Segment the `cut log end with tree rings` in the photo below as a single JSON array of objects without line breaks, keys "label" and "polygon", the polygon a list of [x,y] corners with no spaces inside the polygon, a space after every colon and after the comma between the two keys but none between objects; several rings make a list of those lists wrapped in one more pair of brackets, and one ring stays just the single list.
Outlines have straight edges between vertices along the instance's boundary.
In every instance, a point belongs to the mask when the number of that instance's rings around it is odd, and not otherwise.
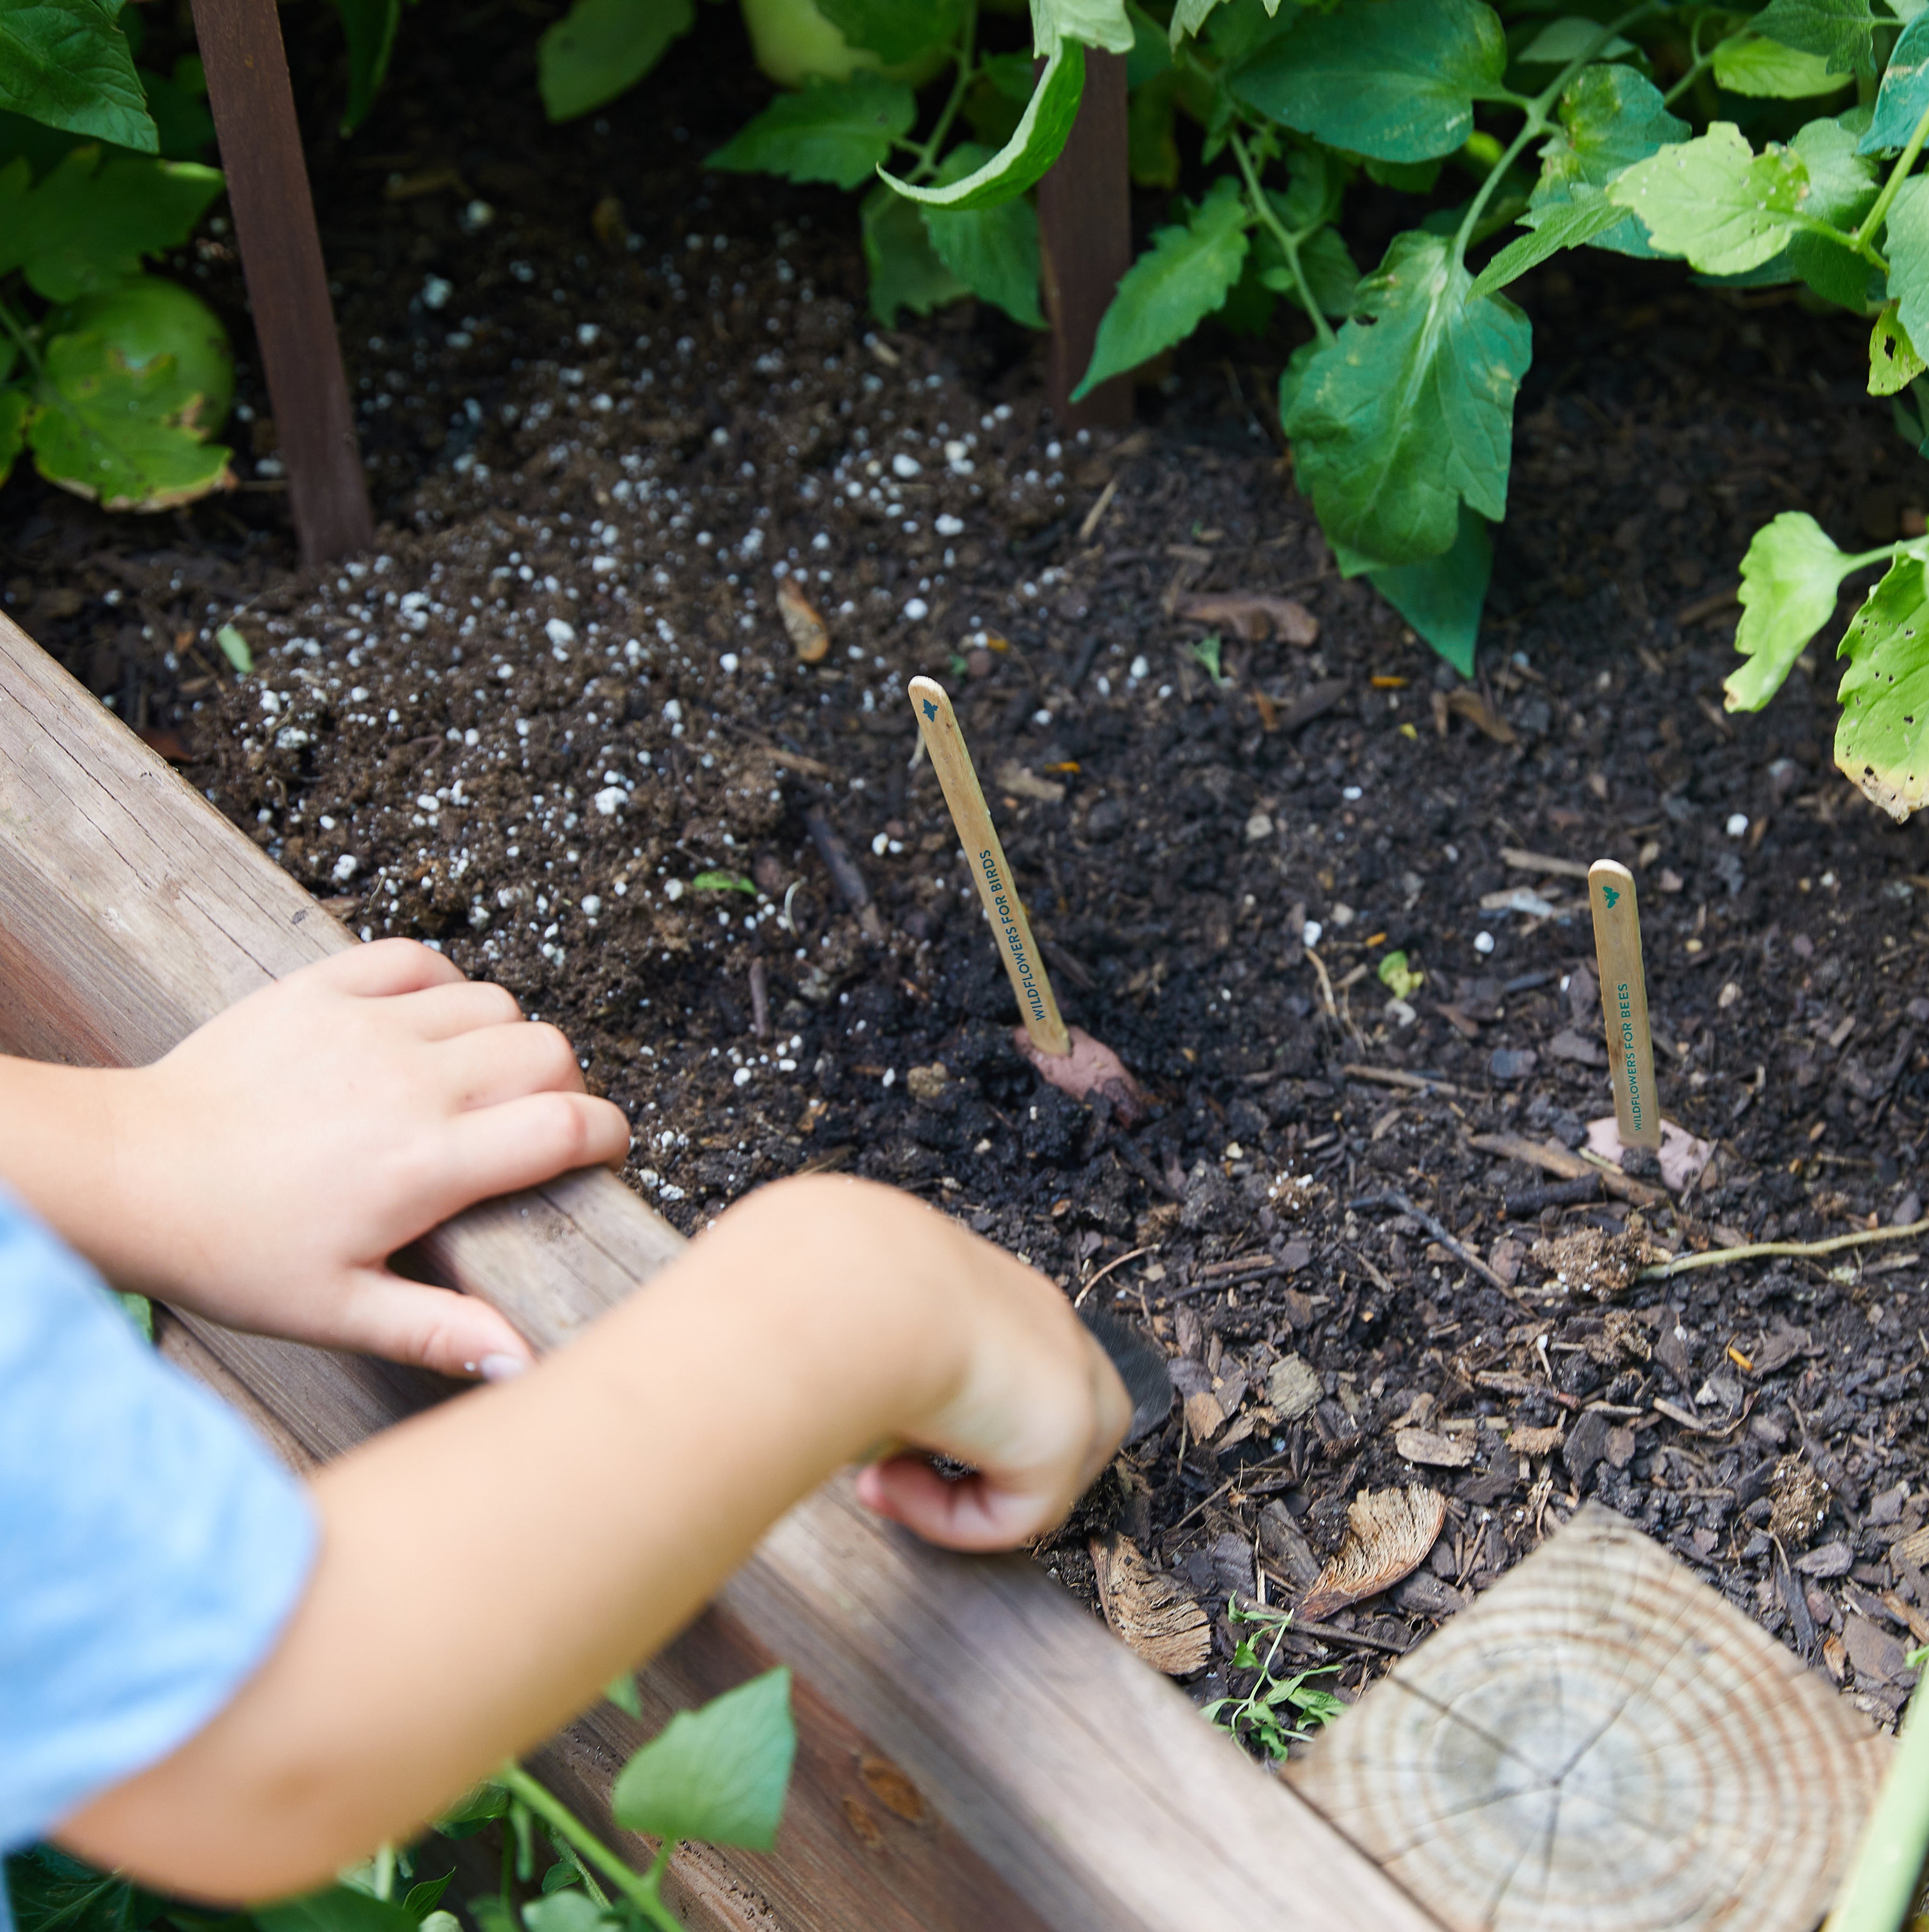
[{"label": "cut log end with tree rings", "polygon": [[1165,1675],[1184,1677],[1205,1667],[1212,1654],[1212,1628],[1200,1605],[1169,1578],[1154,1570],[1136,1545],[1115,1532],[1090,1543],[1103,1614],[1110,1628],[1142,1659]]},{"label": "cut log end with tree rings", "polygon": [[1888,1742],[1814,1672],[1629,1522],[1591,1504],[1564,1530],[1483,1596],[1478,1612],[1450,1622],[1333,1726],[1288,1774],[1295,1788],[1453,1932],[1662,1932],[1662,1928],[1746,1927],[1749,1932],[1810,1932],[1840,1880],[1888,1755]]}]

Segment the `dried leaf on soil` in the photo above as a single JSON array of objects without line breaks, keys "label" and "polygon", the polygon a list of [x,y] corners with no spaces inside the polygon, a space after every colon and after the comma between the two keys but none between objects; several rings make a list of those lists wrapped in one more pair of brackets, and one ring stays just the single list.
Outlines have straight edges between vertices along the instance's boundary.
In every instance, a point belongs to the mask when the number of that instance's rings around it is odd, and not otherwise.
[{"label": "dried leaf on soil", "polygon": [[1316,642],[1320,632],[1318,620],[1299,602],[1270,593],[1188,593],[1178,598],[1174,613],[1183,620],[1210,626],[1225,625],[1244,642],[1262,642],[1276,634],[1286,643],[1307,647]]},{"label": "dried leaf on soil", "polygon": [[1360,1492],[1348,1508],[1345,1535],[1339,1553],[1327,1564],[1298,1607],[1302,1618],[1316,1622],[1350,1604],[1386,1590],[1412,1573],[1427,1557],[1445,1522],[1446,1499],[1438,1492],[1417,1484],[1404,1489]]},{"label": "dried leaf on soil", "polygon": [[824,621],[794,578],[787,575],[778,581],[777,598],[783,623],[799,660],[812,664],[823,661],[830,646],[828,630]]},{"label": "dried leaf on soil", "polygon": [[1211,1628],[1201,1606],[1169,1578],[1153,1570],[1136,1546],[1116,1534],[1092,1540],[1090,1546],[1103,1612],[1108,1626],[1142,1659],[1168,1676],[1184,1676],[1204,1668],[1210,1660],[1212,1647]]},{"label": "dried leaf on soil", "polygon": [[1448,1469],[1469,1467],[1474,1460],[1474,1445],[1470,1436],[1464,1432],[1450,1435],[1418,1428],[1403,1428],[1396,1432],[1395,1446],[1399,1456],[1408,1462]]}]

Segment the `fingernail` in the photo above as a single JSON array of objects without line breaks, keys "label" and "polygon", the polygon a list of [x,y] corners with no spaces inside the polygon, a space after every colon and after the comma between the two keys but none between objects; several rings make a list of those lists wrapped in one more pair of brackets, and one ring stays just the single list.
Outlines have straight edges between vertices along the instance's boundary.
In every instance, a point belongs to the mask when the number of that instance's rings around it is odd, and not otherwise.
[{"label": "fingernail", "polygon": [[506,1354],[498,1353],[485,1355],[478,1364],[483,1380],[492,1382],[504,1382],[522,1376],[531,1365],[526,1359]]}]

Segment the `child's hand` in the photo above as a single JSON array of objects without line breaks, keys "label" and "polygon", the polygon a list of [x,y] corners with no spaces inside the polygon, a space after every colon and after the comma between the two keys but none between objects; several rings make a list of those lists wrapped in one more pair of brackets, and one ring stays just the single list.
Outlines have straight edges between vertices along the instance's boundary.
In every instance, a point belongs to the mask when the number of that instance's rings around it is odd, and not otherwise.
[{"label": "child's hand", "polygon": [[403,1280],[386,1265],[389,1255],[473,1202],[626,1154],[629,1129],[617,1107],[586,1095],[570,1044],[555,1027],[523,1022],[515,998],[498,986],[466,981],[450,962],[416,943],[390,939],[352,949],[260,991],[202,1026],[158,1064],[118,1078],[112,1160],[101,1204],[113,1206],[107,1238],[78,1240],[115,1277],[231,1326],[412,1363],[452,1376],[512,1374],[530,1360],[530,1349],[502,1316],[478,1300]]}]

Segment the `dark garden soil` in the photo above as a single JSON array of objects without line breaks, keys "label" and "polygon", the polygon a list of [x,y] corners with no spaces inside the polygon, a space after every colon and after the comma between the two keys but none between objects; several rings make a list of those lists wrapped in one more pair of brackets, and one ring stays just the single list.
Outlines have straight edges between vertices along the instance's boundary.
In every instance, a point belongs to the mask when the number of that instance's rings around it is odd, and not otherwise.
[{"label": "dark garden soil", "polygon": [[[1478,680],[1463,685],[1364,586],[1340,580],[1283,460],[1267,396],[1282,348],[1202,336],[1120,439],[1063,435],[1041,414],[1036,358],[1016,330],[968,308],[874,333],[850,202],[701,172],[698,158],[755,104],[711,52],[674,61],[604,128],[545,129],[527,75],[532,24],[498,14],[440,45],[407,22],[398,82],[356,146],[328,132],[333,76],[311,75],[317,194],[384,532],[380,556],[304,577],[293,572],[266,422],[242,425],[243,489],[165,522],[106,521],[22,477],[0,500],[8,607],[359,932],[422,935],[572,1033],[590,1079],[635,1121],[634,1184],[688,1230],[769,1178],[832,1167],[906,1186],[1158,1334],[1186,1398],[1040,1561],[1090,1599],[1089,1534],[1111,1520],[1216,1619],[1233,1589],[1292,1601],[1338,1544],[1357,1492],[1425,1482],[1448,1498],[1446,1530],[1418,1572],[1292,1640],[1351,1691],[1594,1496],[1636,1520],[1879,1715],[1894,1714],[1924,1618],[1926,1264],[1914,1240],[1612,1287],[1585,1255],[1561,1287],[1534,1244],[1574,1234],[1624,1262],[1748,1239],[1805,1240],[1919,1218],[1929,1100],[1928,829],[1890,825],[1832,769],[1833,674],[1820,655],[1760,717],[1724,716],[1737,560],[1760,521],[1798,506],[1842,539],[1887,538],[1929,497],[1929,476],[1861,392],[1858,328],[1773,298],[1716,298],[1666,269],[1597,262],[1528,286],[1538,334]],[[1664,1106],[1720,1150],[1689,1197],[1632,1210],[1473,1143],[1502,1133],[1570,1147],[1609,1103],[1583,889],[1568,873],[1510,866],[1509,848],[1570,861],[1618,856],[1639,874]],[[919,671],[951,686],[1067,1015],[1117,1048],[1157,1102],[1136,1130],[1041,1086],[1009,1043],[1015,1010],[903,694]],[[1256,606],[1188,619],[1188,598],[1287,597],[1318,624],[1310,647],[1270,637]],[[829,656],[800,663],[777,607],[780,570],[823,614]],[[238,314],[236,271],[218,238],[182,268]],[[1375,969],[1396,949],[1425,976],[1400,1010]],[[260,668],[236,684],[212,639],[233,622]],[[1483,1278],[1436,1238],[1444,1228],[1509,1286]],[[1196,1692],[1222,1687],[1228,1626]]]}]

